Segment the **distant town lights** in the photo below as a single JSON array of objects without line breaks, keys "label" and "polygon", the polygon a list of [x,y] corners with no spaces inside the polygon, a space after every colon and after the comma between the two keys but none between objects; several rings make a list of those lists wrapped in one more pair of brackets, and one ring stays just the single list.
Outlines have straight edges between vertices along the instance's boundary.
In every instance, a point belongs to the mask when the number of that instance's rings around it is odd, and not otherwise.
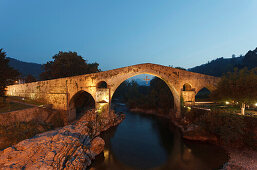
[{"label": "distant town lights", "polygon": [[227,100],[225,103],[226,105],[230,104]]}]

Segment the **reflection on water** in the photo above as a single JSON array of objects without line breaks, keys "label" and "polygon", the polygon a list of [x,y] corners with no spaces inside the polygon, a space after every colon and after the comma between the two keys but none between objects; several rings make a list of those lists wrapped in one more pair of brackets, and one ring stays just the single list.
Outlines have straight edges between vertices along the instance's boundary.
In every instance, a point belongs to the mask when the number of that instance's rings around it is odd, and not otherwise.
[{"label": "reflection on water", "polygon": [[106,143],[104,152],[98,156],[96,158],[91,167],[91,169],[97,169],[101,170],[106,169],[151,169],[198,169],[196,170],[205,169],[217,169],[223,165],[227,160],[227,156],[223,150],[217,146],[200,143],[182,141],[180,132],[166,120],[155,116],[139,114],[137,113],[129,112],[125,105],[117,105],[115,109],[116,111],[125,113],[127,118],[119,125],[108,130],[101,135]]}]

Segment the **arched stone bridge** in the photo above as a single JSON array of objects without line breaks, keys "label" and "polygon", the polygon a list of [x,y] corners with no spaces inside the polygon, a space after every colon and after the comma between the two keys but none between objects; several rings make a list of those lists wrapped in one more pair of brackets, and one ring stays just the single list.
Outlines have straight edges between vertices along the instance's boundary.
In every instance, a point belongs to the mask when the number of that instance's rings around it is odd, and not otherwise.
[{"label": "arched stone bridge", "polygon": [[[96,109],[100,109],[104,106],[109,108],[110,102],[115,91],[121,83],[131,77],[142,74],[149,74],[161,78],[169,86],[174,98],[174,105],[176,116],[180,117],[180,106],[181,98],[182,96],[186,104],[194,104],[195,98],[195,94],[200,90],[205,87],[211,91],[214,90],[220,78],[215,77],[191,72],[179,69],[155,64],[145,63],[147,64],[140,64],[116,69],[97,73],[75,76],[44,81],[40,81],[31,83],[24,84],[12,85],[7,87],[7,96],[17,96],[26,97],[37,100],[43,101],[49,104],[52,104],[53,108],[57,109],[68,110],[70,121],[76,117],[76,111],[74,111],[74,96],[84,91],[92,95],[95,102]],[[99,87],[99,83],[103,82],[107,84],[106,88]]]}]

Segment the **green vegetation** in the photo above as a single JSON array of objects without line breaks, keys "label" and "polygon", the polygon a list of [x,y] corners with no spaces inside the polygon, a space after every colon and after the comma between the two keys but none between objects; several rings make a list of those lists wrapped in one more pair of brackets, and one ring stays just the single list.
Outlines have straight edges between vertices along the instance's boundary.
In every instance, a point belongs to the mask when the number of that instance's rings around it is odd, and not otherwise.
[{"label": "green vegetation", "polygon": [[197,109],[187,110],[184,114],[185,119],[191,123],[196,124],[210,133],[216,135],[220,140],[223,144],[236,147],[247,146],[257,149],[257,136],[256,132],[257,116],[244,116],[230,113],[229,111],[224,109],[220,109],[209,111],[201,110]]},{"label": "green vegetation", "polygon": [[25,81],[27,83],[36,82],[37,81],[35,77],[32,75],[30,74],[26,76]]},{"label": "green vegetation", "polygon": [[[218,85],[217,89],[212,93],[212,97],[217,100],[230,101],[228,102],[234,103],[239,102],[237,103],[242,104],[242,108],[245,108],[245,104],[252,105],[257,102],[257,67],[249,71],[245,68],[240,70],[236,69],[231,74],[230,72],[224,75]],[[242,109],[242,114],[244,114],[244,109]]]},{"label": "green vegetation", "polygon": [[25,109],[32,107],[33,106],[29,106],[24,104],[13,102],[8,102],[6,103],[0,103],[0,113],[3,113],[13,111]]},{"label": "green vegetation", "polygon": [[122,100],[127,103],[130,108],[138,108],[148,110],[155,110],[162,114],[167,114],[173,107],[172,108],[174,101],[173,96],[169,88],[163,80],[162,80],[157,77],[154,77],[150,82],[150,86],[140,86],[134,81],[129,82],[127,81],[123,82],[119,87],[115,93],[113,98],[118,98]]},{"label": "green vegetation", "polygon": [[36,100],[34,100],[27,98],[16,96],[8,96],[8,100],[20,102],[26,104],[37,105],[35,106],[45,105],[46,103],[41,100],[42,101]]},{"label": "green vegetation", "polygon": [[[257,58],[256,53],[248,52],[244,59],[244,63],[246,63],[253,69],[249,70],[246,68],[239,70],[236,67],[233,72],[229,72],[224,75],[218,85],[217,89],[210,95],[213,100],[217,103],[213,105],[204,105],[198,107],[206,107],[210,109],[210,112],[202,109],[194,109],[182,110],[184,118],[191,124],[195,124],[205,131],[216,136],[222,144],[232,147],[238,147],[247,146],[257,150],[257,126],[256,128],[257,120],[257,107],[253,105],[257,102],[257,66],[249,62]],[[250,106],[245,113],[245,105]],[[241,105],[243,107],[240,109]],[[241,110],[241,114],[239,114]]]},{"label": "green vegetation", "polygon": [[19,72],[14,69],[13,68],[9,66],[9,61],[6,57],[6,53],[2,50],[4,49],[0,49],[0,97],[6,96],[5,95],[5,89],[8,84],[12,82],[19,76]]},{"label": "green vegetation", "polygon": [[[41,101],[32,100],[27,98],[25,98],[14,96],[9,96],[5,98],[4,97],[0,97],[0,113],[8,112],[13,111],[25,109],[33,107],[33,105],[38,106],[43,105],[45,104]],[[5,102],[3,101],[6,100]]]},{"label": "green vegetation", "polygon": [[80,56],[75,52],[64,52],[60,51],[60,52],[52,57],[55,61],[50,61],[43,65],[44,70],[45,71],[41,73],[40,78],[43,80],[47,80],[51,79],[67,77],[92,73],[98,72],[101,70],[99,69],[98,68],[99,64],[97,63],[86,63],[86,61]]}]

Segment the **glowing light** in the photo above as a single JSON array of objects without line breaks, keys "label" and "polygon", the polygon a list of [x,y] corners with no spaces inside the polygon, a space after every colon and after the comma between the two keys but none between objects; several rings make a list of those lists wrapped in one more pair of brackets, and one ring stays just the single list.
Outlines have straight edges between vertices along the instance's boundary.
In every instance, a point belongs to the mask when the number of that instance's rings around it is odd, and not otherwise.
[{"label": "glowing light", "polygon": [[104,150],[104,157],[106,161],[109,157],[109,150]]},{"label": "glowing light", "polygon": [[225,103],[226,105],[230,104],[227,100]]},{"label": "glowing light", "polygon": [[256,108],[257,107],[257,103],[255,103]]},{"label": "glowing light", "polygon": [[99,108],[97,110],[98,113],[101,113],[104,109],[107,105],[108,107],[108,103],[104,103],[102,102],[100,103],[99,104]]},{"label": "glowing light", "polygon": [[187,107],[188,110],[191,110],[191,107]]}]

